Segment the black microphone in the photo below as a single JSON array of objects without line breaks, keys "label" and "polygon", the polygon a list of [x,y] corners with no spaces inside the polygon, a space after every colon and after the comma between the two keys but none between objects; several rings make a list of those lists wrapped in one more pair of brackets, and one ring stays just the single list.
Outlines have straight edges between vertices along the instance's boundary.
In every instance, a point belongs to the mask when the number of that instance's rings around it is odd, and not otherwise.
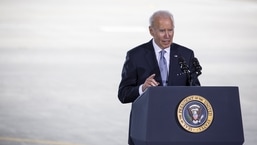
[{"label": "black microphone", "polygon": [[179,57],[178,62],[179,60],[180,69],[181,67],[182,72],[186,73],[190,73],[189,67],[186,63],[185,59],[183,57]]},{"label": "black microphone", "polygon": [[192,81],[190,73],[189,67],[186,62],[184,58],[182,56],[178,58],[178,62],[183,73],[185,73],[187,75],[188,81],[189,86],[192,86]]},{"label": "black microphone", "polygon": [[197,76],[201,75],[202,74],[201,69],[202,71],[202,67],[201,67],[199,62],[197,58],[194,57],[193,60],[193,65],[195,68],[195,72]]}]

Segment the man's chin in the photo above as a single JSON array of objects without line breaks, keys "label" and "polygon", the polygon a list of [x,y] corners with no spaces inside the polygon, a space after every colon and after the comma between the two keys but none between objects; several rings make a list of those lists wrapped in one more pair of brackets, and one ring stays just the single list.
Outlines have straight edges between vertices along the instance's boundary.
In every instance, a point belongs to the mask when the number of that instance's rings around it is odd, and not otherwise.
[{"label": "man's chin", "polygon": [[163,49],[164,48],[166,48],[170,47],[171,43],[165,43],[167,44],[162,44]]}]

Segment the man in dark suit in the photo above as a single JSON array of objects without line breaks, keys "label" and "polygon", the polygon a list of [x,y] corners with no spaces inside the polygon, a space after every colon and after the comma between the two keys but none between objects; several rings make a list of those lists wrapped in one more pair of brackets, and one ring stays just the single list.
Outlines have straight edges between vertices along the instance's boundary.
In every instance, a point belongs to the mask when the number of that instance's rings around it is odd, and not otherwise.
[{"label": "man in dark suit", "polygon": [[[189,66],[187,67],[190,72],[194,72],[194,69],[192,61],[194,57],[194,53],[192,50],[180,45],[173,43],[174,29],[174,22],[173,15],[167,11],[156,11],[150,18],[150,22],[149,31],[153,38],[153,39],[148,42],[138,46],[128,51],[122,72],[122,78],[119,86],[118,95],[119,100],[123,103],[128,103],[132,102],[136,99],[142,94],[150,87],[161,86],[178,86],[201,85],[196,77],[193,82],[190,82],[190,75],[181,69],[181,65],[185,62]],[[163,49],[164,56],[159,54]],[[133,145],[132,140],[129,140],[129,144]],[[163,69],[160,69],[160,65]]]}]

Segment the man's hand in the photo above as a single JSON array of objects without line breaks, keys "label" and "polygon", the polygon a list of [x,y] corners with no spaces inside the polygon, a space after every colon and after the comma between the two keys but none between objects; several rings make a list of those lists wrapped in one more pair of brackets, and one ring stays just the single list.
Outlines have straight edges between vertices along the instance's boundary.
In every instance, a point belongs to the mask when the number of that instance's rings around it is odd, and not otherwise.
[{"label": "man's hand", "polygon": [[144,92],[147,88],[154,86],[159,86],[157,85],[161,84],[154,79],[155,75],[156,74],[153,74],[147,78],[144,83],[142,87],[142,91]]}]

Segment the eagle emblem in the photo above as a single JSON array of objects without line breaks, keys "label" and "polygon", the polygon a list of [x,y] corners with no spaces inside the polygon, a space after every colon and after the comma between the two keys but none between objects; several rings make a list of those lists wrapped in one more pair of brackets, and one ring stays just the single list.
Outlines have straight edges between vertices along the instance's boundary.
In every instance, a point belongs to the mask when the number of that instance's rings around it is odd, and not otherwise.
[{"label": "eagle emblem", "polygon": [[194,104],[195,105],[191,105],[188,109],[188,113],[190,114],[191,120],[193,124],[200,124],[202,119],[205,117],[203,116],[205,115],[201,114],[202,108],[201,109],[200,105]]}]

